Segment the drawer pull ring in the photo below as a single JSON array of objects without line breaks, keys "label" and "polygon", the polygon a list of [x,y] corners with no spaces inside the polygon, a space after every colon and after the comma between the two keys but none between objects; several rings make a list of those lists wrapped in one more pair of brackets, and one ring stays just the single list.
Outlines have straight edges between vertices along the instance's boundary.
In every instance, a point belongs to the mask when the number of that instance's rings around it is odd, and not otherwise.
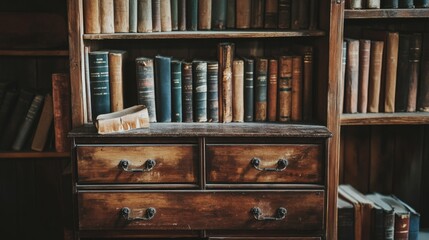
[{"label": "drawer pull ring", "polygon": [[259,168],[261,161],[259,158],[253,157],[250,162],[252,166],[256,169],[260,171],[274,171],[279,172],[285,170],[288,165],[288,160],[284,159],[280,159],[278,160],[276,168]]},{"label": "drawer pull ring", "polygon": [[263,221],[268,221],[273,220],[277,221],[282,220],[284,219],[287,213],[287,212],[286,208],[281,207],[277,209],[276,214],[274,217],[267,217],[263,216],[263,214],[260,208],[258,207],[253,207],[251,210],[251,212],[256,220]]},{"label": "drawer pull ring", "polygon": [[156,209],[152,207],[147,208],[145,212],[144,216],[140,217],[130,217],[131,213],[131,212],[130,208],[126,207],[123,207],[121,210],[121,214],[124,218],[125,220],[130,221],[150,220],[154,217],[156,213]]},{"label": "drawer pull ring", "polygon": [[131,169],[129,168],[130,164],[128,160],[120,160],[119,165],[119,167],[123,170],[127,172],[147,172],[152,171],[156,164],[156,161],[151,159],[149,159],[143,164],[144,168],[138,169]]}]

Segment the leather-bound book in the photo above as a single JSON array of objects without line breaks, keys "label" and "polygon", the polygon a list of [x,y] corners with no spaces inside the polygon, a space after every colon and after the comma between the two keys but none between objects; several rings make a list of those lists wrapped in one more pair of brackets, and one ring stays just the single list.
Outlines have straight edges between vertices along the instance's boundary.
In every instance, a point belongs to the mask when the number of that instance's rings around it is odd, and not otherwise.
[{"label": "leather-bound book", "polygon": [[300,0],[299,3],[299,10],[298,15],[299,29],[307,29],[309,28],[309,24],[310,12],[309,13],[310,7],[310,0]]},{"label": "leather-bound book", "polygon": [[163,32],[167,32],[172,31],[171,9],[171,5],[170,1],[166,0],[167,1],[161,1],[161,5],[160,3],[161,9],[161,31]]},{"label": "leather-bound book", "polygon": [[318,13],[319,9],[319,0],[310,0],[309,13],[309,25],[308,29],[310,30],[314,30],[318,28],[319,17]]},{"label": "leather-bound book", "polygon": [[154,68],[154,64],[153,59],[144,57],[139,57],[135,59],[136,69],[136,83],[137,97],[137,101],[139,105],[144,105],[148,108],[149,122],[156,122],[157,120],[155,98],[155,91]]},{"label": "leather-bound book", "polygon": [[408,93],[407,107],[406,112],[415,112],[417,107],[417,93],[418,83],[420,71],[420,60],[422,48],[422,33],[415,33],[411,35],[409,48],[409,53],[408,74],[409,78]]},{"label": "leather-bound book", "polygon": [[399,0],[399,8],[414,8],[414,0]]},{"label": "leather-bound book", "polygon": [[129,32],[134,33],[138,32],[137,31],[137,18],[138,12],[137,1],[139,0],[129,0]]},{"label": "leather-bound book", "polygon": [[198,0],[187,0],[186,3],[186,29],[189,31],[196,31],[198,28]]},{"label": "leather-bound book", "polygon": [[208,61],[207,64],[207,121],[210,122],[219,122],[219,97],[218,93],[219,85],[219,80],[218,75],[219,69],[219,65],[217,61]]},{"label": "leather-bound book", "polygon": [[381,0],[381,7],[387,9],[394,9],[398,8],[399,5],[398,0]]},{"label": "leather-bound book", "polygon": [[178,20],[178,1],[180,0],[171,0],[171,20],[172,30],[175,31],[179,30],[178,25],[179,21]]},{"label": "leather-bound book", "polygon": [[254,104],[255,104],[254,108],[255,116],[254,120],[258,122],[263,122],[267,120],[267,91],[268,69],[268,59],[264,58],[258,58],[255,60],[254,79]]},{"label": "leather-bound book", "polygon": [[84,32],[88,34],[97,34],[101,32],[100,19],[100,8],[99,6],[100,0],[84,0],[83,3],[84,23]]},{"label": "leather-bound book", "polygon": [[226,42],[227,43],[219,43],[218,48],[219,73],[219,118],[221,122],[232,122],[232,65],[234,57],[235,47],[234,43],[230,43]]},{"label": "leather-bound book", "polygon": [[278,17],[279,19],[278,10],[278,0],[266,0],[265,4],[265,20],[264,27],[268,29],[274,29],[278,27]]},{"label": "leather-bound book", "polygon": [[410,214],[409,210],[393,197],[388,195],[384,195],[378,194],[382,200],[393,208],[394,212],[395,219],[394,222],[394,239],[409,239],[410,221]]},{"label": "leather-bound book", "polygon": [[52,76],[52,88],[53,110],[54,117],[53,121],[54,123],[55,145],[55,150],[58,152],[67,152],[71,151],[71,144],[70,140],[67,136],[71,129],[71,95],[70,78],[68,74],[58,73],[53,73]]},{"label": "leather-bound book", "polygon": [[52,95],[50,94],[46,94],[44,98],[43,108],[42,108],[40,116],[31,145],[31,150],[38,151],[43,151],[45,147],[48,137],[49,131],[51,127],[53,120],[53,106]]},{"label": "leather-bound book", "polygon": [[172,91],[171,90],[172,97],[171,95],[172,101],[172,122],[182,122],[182,62],[178,60],[173,59],[171,62],[171,83]]},{"label": "leather-bound book", "polygon": [[338,240],[347,240],[354,239],[354,208],[352,204],[346,201],[341,198],[338,198],[337,202],[338,218]]},{"label": "leather-bound book", "polygon": [[194,122],[207,122],[207,61],[198,61],[196,60],[192,62],[193,78],[193,83],[194,111]]},{"label": "leather-bound book", "polygon": [[264,18],[265,10],[264,12],[265,4],[265,0],[254,0],[252,1],[251,2],[251,14],[250,12],[251,18],[251,28],[263,28],[264,26]]},{"label": "leather-bound book", "polygon": [[411,206],[404,202],[396,196],[395,195],[391,195],[394,199],[398,201],[405,209],[409,211],[410,215],[409,235],[408,238],[410,240],[417,240],[419,239],[420,223],[420,214],[414,209]]},{"label": "leather-bound book", "polygon": [[182,104],[183,122],[193,122],[193,88],[192,63],[188,62],[182,62]]},{"label": "leather-bound book", "polygon": [[171,57],[162,56],[158,55],[159,56],[155,56],[155,97],[157,121],[160,122],[171,122],[171,62]]},{"label": "leather-bound book", "polygon": [[251,0],[236,0],[236,28],[241,29],[246,29],[250,28],[251,18]]},{"label": "leather-bound book", "polygon": [[298,121],[302,121],[302,79],[303,81],[302,76],[303,75],[302,68],[302,56],[293,56],[292,59],[292,84],[291,82],[292,90],[292,95],[291,120],[296,122]]},{"label": "leather-bound book", "polygon": [[405,112],[406,110],[408,97],[408,93],[409,79],[408,72],[410,44],[410,35],[401,33],[399,35],[398,57],[397,76],[397,84],[395,98],[395,112]]},{"label": "leather-bound book", "polygon": [[382,67],[383,57],[384,41],[371,41],[370,64],[369,80],[368,97],[368,112],[375,113],[379,112],[380,94],[381,83]]},{"label": "leather-bound book", "polygon": [[233,115],[232,120],[234,122],[243,122],[244,120],[244,61],[240,59],[235,59],[233,62],[233,67],[232,71],[233,75],[232,80],[232,87],[233,91],[232,98],[232,111]]},{"label": "leather-bound book", "polygon": [[114,0],[100,0],[100,25],[101,33],[113,33],[115,32],[114,25]]},{"label": "leather-bound book", "polygon": [[281,122],[287,122],[291,121],[292,96],[292,67],[293,61],[292,56],[281,56],[279,59],[279,66],[278,89],[278,106],[279,104],[278,112],[278,120]]},{"label": "leather-bound book", "polygon": [[[210,30],[212,27],[212,0],[202,0],[199,2],[198,11],[198,20],[199,18],[198,25],[198,29],[201,30]],[[213,11],[214,13],[214,8]]]},{"label": "leather-bound book", "polygon": [[130,11],[129,7],[130,1],[128,0],[115,0],[114,3],[114,31],[117,33],[124,33],[129,32],[129,24],[130,16],[129,18]]},{"label": "leather-bound book", "polygon": [[381,7],[381,3],[380,0],[366,0],[366,8],[369,9],[379,9]]},{"label": "leather-bound book", "polygon": [[301,56],[303,56],[303,121],[311,121],[313,114],[313,47],[311,46],[302,45],[296,47]]},{"label": "leather-bound book", "polygon": [[291,29],[294,30],[298,30],[300,27],[301,26],[300,21],[300,2],[303,0],[291,0]]},{"label": "leather-bound book", "polygon": [[126,51],[116,50],[109,50],[109,71],[110,89],[110,93],[111,111],[113,112],[121,110],[124,108],[124,93],[123,89],[124,75],[124,64],[126,53]]},{"label": "leather-bound book", "polygon": [[347,45],[346,70],[345,77],[344,111],[346,113],[356,113],[358,104],[358,91],[359,69],[359,40],[355,39],[349,39],[346,39]]},{"label": "leather-bound book", "polygon": [[244,63],[244,116],[244,121],[247,122],[252,122],[254,119],[254,60],[250,58],[245,58],[243,59]]},{"label": "leather-bound book", "polygon": [[365,0],[346,0],[346,3],[345,8],[348,9],[362,9],[364,5],[365,4],[363,4]]},{"label": "leather-bound book", "polygon": [[13,112],[16,103],[19,95],[19,93],[15,88],[8,90],[4,95],[2,102],[0,106],[0,129],[1,133],[6,131],[7,124],[12,112]]},{"label": "leather-bound book", "polygon": [[110,92],[109,66],[108,51],[94,51],[89,53],[89,61],[90,83],[91,99],[92,119],[96,119],[99,114],[109,113],[111,111]]},{"label": "leather-bound book", "polygon": [[186,31],[187,22],[186,22],[187,17],[186,12],[187,7],[186,6],[186,0],[178,0],[178,30],[181,31]]},{"label": "leather-bound book", "polygon": [[236,27],[236,0],[227,0],[227,7],[226,12],[227,10],[226,17],[226,28],[231,29],[235,29]]},{"label": "leather-bound book", "polygon": [[357,111],[360,113],[366,113],[368,106],[368,93],[369,79],[370,59],[371,41],[367,39],[360,39],[359,42],[359,62],[358,85],[358,100]]},{"label": "leather-bound book", "polygon": [[213,3],[212,8],[212,19],[211,17],[212,23],[212,29],[217,30],[222,30],[226,29],[227,5],[227,0],[212,0]]},{"label": "leather-bound book", "polygon": [[138,0],[138,15],[137,28],[137,32],[141,32],[144,33],[148,32],[152,32],[152,1],[150,0]]},{"label": "leather-bound book", "polygon": [[291,0],[279,0],[278,11],[278,28],[281,29],[290,29],[291,25]]},{"label": "leather-bound book", "polygon": [[152,0],[152,32],[160,32],[161,30],[161,18],[163,13],[165,12],[161,13],[161,2],[167,2],[164,0],[165,1],[157,0]]},{"label": "leather-bound book", "polygon": [[414,4],[416,8],[428,8],[429,6],[429,0],[414,0]]},{"label": "leather-bound book", "polygon": [[276,59],[269,59],[268,68],[268,89],[267,106],[268,118],[267,116],[268,121],[273,122],[277,120],[277,102],[278,80],[278,60]]},{"label": "leather-bound book", "polygon": [[382,212],[382,231],[381,236],[376,236],[376,239],[384,239],[393,240],[394,238],[394,208],[382,200],[381,195],[376,193],[372,193],[374,194],[368,194],[365,196],[375,204],[381,208]]},{"label": "leather-bound book", "polygon": [[421,68],[420,75],[420,80],[418,90],[419,90],[418,94],[417,109],[418,111],[429,112],[429,34],[425,33],[423,36],[422,47]]}]

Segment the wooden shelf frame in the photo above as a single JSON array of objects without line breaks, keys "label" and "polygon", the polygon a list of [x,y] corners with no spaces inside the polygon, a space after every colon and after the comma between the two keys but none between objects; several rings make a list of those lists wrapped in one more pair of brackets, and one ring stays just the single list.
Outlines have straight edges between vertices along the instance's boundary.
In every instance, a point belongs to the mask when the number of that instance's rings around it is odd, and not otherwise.
[{"label": "wooden shelf frame", "polygon": [[412,125],[429,124],[429,112],[406,112],[402,113],[367,113],[345,114],[341,114],[341,125],[343,126],[354,125],[358,126],[369,125]]},{"label": "wooden shelf frame", "polygon": [[344,19],[369,19],[392,18],[426,18],[429,14],[429,8],[416,8],[412,9],[358,9],[354,10],[350,9],[346,9],[344,12]]}]

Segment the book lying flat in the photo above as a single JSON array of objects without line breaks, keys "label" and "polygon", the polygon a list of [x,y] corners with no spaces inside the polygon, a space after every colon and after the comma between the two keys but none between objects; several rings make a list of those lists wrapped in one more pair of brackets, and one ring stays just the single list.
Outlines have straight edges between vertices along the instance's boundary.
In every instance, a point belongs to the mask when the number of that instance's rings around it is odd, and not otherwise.
[{"label": "book lying flat", "polygon": [[149,127],[149,119],[148,112],[147,108],[143,105],[137,105],[130,107],[123,110],[111,113],[104,114],[98,115],[95,124],[99,134],[103,134],[123,132],[134,129],[141,128],[145,128]]}]

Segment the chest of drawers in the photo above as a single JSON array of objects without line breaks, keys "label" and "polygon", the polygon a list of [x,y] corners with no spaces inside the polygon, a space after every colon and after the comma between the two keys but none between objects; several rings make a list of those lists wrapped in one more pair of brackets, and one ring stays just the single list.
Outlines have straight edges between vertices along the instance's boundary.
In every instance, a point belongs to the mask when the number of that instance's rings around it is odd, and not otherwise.
[{"label": "chest of drawers", "polygon": [[327,156],[327,140],[331,134],[325,127],[319,126],[272,124],[153,124],[147,129],[141,129],[120,134],[98,135],[93,125],[73,130],[70,135],[73,139],[73,171],[74,205],[76,238],[109,237],[169,238],[176,237],[215,239],[324,239],[326,227],[327,186],[326,182]]}]

